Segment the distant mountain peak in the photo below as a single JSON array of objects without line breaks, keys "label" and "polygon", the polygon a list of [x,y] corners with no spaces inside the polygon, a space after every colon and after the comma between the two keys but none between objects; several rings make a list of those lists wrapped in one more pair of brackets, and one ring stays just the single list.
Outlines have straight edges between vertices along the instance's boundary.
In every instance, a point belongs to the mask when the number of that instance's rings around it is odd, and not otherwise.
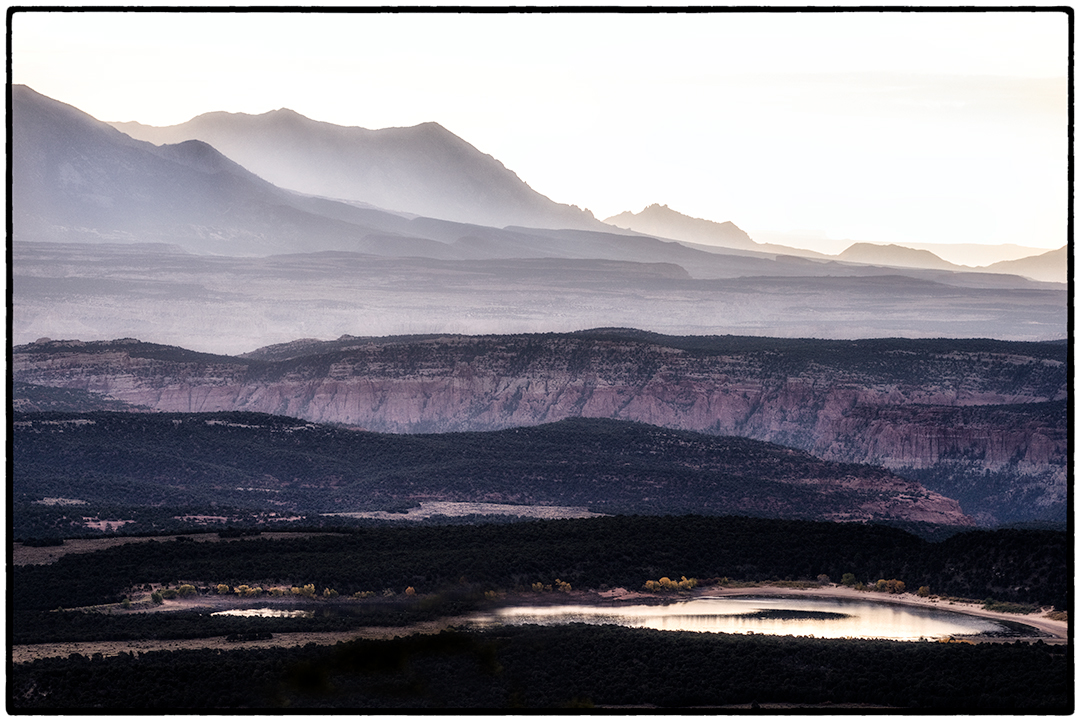
[{"label": "distant mountain peak", "polygon": [[603,220],[608,224],[642,233],[671,239],[721,247],[744,249],[756,249],[760,247],[746,233],[730,221],[718,222],[689,216],[671,209],[665,204],[653,204],[646,207],[638,214],[627,211]]},{"label": "distant mountain peak", "polygon": [[852,245],[837,256],[841,260],[854,262],[905,267],[957,270],[964,267],[947,262],[928,250],[915,249],[893,244],[883,245],[864,242],[859,242]]}]

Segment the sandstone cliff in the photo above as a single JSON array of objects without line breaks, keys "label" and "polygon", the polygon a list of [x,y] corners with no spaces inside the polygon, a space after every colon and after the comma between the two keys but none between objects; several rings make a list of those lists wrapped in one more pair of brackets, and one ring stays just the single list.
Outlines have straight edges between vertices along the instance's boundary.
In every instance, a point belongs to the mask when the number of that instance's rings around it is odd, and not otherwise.
[{"label": "sandstone cliff", "polygon": [[[828,460],[877,464],[914,472],[929,489],[946,493],[959,483],[973,486],[963,509],[986,522],[1065,517],[1067,367],[1064,344],[958,340],[817,341],[730,337],[674,338],[617,330],[570,334],[380,339],[344,338],[328,343],[296,343],[235,358],[203,355],[130,341],[90,343],[44,341],[14,349],[14,373],[19,381],[85,390],[164,411],[197,412],[228,410],[258,411],[379,431],[405,433],[485,430],[538,424],[578,416],[633,420],[660,426],[765,440],[806,450]],[[978,479],[989,473],[1004,474],[1023,487],[1023,508],[979,496]]]}]

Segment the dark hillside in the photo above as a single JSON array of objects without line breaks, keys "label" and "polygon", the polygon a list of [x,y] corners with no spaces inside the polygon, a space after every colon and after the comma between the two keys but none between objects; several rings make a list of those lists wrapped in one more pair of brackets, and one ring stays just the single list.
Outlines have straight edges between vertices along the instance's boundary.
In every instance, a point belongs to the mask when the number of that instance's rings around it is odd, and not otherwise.
[{"label": "dark hillside", "polygon": [[698,513],[837,520],[894,520],[970,526],[955,503],[875,467],[822,461],[801,451],[743,438],[714,436],[623,421],[575,418],[541,426],[480,433],[397,435],[362,432],[253,413],[175,414],[86,413],[82,414],[16,414],[14,500],[25,504],[49,497],[71,498],[110,506],[191,505],[219,504],[270,511],[300,513],[356,512],[413,505],[421,501],[485,502],[524,505],[585,507],[600,513]]}]

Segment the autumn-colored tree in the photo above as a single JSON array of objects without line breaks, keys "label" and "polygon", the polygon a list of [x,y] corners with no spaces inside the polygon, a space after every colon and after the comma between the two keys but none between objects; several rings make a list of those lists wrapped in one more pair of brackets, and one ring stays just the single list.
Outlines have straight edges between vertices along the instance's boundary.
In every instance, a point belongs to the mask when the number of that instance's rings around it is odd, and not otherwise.
[{"label": "autumn-colored tree", "polygon": [[876,583],[874,589],[879,592],[886,592],[892,594],[899,594],[904,592],[906,587],[903,581],[896,579],[879,579]]},{"label": "autumn-colored tree", "polygon": [[679,591],[689,590],[697,586],[698,582],[696,578],[688,578],[683,575],[679,581],[675,581],[665,576],[660,578],[658,581],[649,580],[644,584],[645,590],[654,591],[666,590]]}]

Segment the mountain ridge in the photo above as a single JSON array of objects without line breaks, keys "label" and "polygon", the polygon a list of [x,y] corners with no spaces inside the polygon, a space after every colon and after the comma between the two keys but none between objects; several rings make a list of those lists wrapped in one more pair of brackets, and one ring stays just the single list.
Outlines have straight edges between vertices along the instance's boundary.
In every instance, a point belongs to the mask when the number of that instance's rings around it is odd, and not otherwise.
[{"label": "mountain ridge", "polygon": [[201,138],[261,177],[280,186],[308,194],[364,202],[393,211],[404,211],[435,218],[495,227],[518,225],[529,227],[603,229],[603,225],[586,210],[553,201],[535,191],[503,164],[434,121],[407,127],[375,129],[339,125],[312,119],[285,108],[257,115],[214,111],[173,126],[155,127],[133,122],[114,122],[109,125],[139,139],[157,143]]},{"label": "mountain ridge", "polygon": [[1067,282],[1068,278],[1069,258],[1069,247],[1066,246],[1037,255],[1023,258],[995,263],[986,267],[996,272],[1007,272],[1038,280],[1056,282]]}]

